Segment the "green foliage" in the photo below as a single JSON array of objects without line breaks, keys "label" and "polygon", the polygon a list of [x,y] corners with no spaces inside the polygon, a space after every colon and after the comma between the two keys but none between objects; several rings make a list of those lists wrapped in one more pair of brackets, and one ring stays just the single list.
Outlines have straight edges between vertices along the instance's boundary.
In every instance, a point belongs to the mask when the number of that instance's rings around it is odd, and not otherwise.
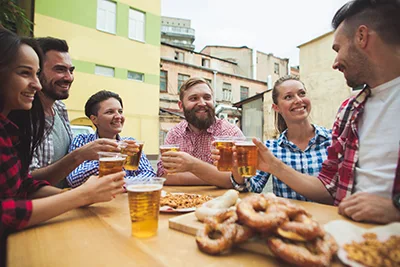
[{"label": "green foliage", "polygon": [[29,33],[31,30],[33,24],[27,17],[24,10],[20,7],[12,0],[0,0],[0,25],[12,31],[17,32],[25,32]]}]

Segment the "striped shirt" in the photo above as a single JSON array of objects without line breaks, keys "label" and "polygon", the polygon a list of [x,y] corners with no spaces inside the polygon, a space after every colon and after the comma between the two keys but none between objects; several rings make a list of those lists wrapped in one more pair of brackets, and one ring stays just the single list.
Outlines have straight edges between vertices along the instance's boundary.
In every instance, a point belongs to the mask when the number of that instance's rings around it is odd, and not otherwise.
[{"label": "striped shirt", "polygon": [[[265,144],[270,151],[279,159],[286,164],[299,172],[314,176],[317,176],[322,166],[322,164],[327,157],[327,149],[331,143],[331,131],[325,128],[313,124],[315,131],[315,135],[309,142],[308,146],[304,151],[299,148],[293,143],[287,139],[287,129],[282,133],[277,140],[267,140]],[[232,178],[231,180],[234,188],[240,191],[247,191],[261,193],[263,190],[271,174],[261,171],[257,171],[257,175],[249,178],[245,179],[244,184],[237,184]],[[273,176],[273,192],[278,196],[293,199],[308,201],[305,197],[299,194],[284,183],[274,176]]]},{"label": "striped shirt", "polygon": [[[66,177],[68,184],[72,187],[77,187],[85,182],[90,176],[94,175],[98,175],[99,164],[99,160],[86,160],[81,164],[72,172]],[[126,174],[125,179],[129,180],[132,179],[142,179],[146,180],[150,177],[156,176],[156,174],[151,165],[151,164],[144,153],[142,153],[139,164],[138,170],[134,171],[125,170]],[[76,136],[73,140],[69,149],[69,153],[70,152],[82,146],[99,138],[97,133],[93,134],[80,134]],[[128,137],[124,137],[122,138],[117,135],[117,140],[135,140],[134,138]]]}]

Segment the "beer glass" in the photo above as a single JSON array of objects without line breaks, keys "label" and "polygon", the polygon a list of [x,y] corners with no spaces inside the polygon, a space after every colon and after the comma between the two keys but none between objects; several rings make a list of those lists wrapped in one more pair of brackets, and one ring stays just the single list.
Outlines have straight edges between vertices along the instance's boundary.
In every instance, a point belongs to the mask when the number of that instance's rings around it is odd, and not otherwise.
[{"label": "beer glass", "polygon": [[126,187],[128,195],[131,222],[132,236],[142,238],[154,236],[157,232],[158,226],[158,220],[160,205],[160,199],[161,191],[165,178],[160,178],[154,177],[147,180],[137,180],[127,181]]},{"label": "beer glass", "polygon": [[126,159],[126,155],[118,153],[108,152],[98,152],[99,158],[99,177],[110,174],[122,171]]},{"label": "beer glass", "polygon": [[135,141],[138,146],[139,151],[137,152],[131,152],[127,149],[129,145],[125,142],[123,141],[119,141],[121,142],[118,142],[119,146],[121,149],[121,153],[127,155],[126,161],[124,166],[125,170],[136,171],[138,168],[144,144],[144,142],[139,141]]},{"label": "beer glass", "polygon": [[[161,155],[166,152],[171,151],[180,151],[180,148],[178,144],[170,144],[166,145],[161,145],[160,148],[160,153]],[[173,169],[169,169],[165,167],[163,167],[169,171],[168,174],[174,174],[170,171]]]},{"label": "beer glass", "polygon": [[253,143],[251,138],[247,138],[243,140],[236,140],[235,143],[237,156],[238,170],[239,174],[244,177],[251,177],[255,175],[256,175],[256,171],[258,160],[258,150],[254,143]]},{"label": "beer glass", "polygon": [[233,156],[232,158],[233,153],[232,149],[234,145],[234,137],[222,136],[217,136],[215,137],[214,138],[214,144],[215,148],[219,150],[220,159],[218,160],[217,165],[217,169],[220,171],[231,171],[233,162]]}]

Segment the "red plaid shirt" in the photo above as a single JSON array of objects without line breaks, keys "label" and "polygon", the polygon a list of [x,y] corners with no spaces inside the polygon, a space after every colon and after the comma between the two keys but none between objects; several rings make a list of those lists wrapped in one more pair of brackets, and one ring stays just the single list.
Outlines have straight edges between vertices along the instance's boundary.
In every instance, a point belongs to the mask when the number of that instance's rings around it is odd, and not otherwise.
[{"label": "red plaid shirt", "polygon": [[[334,199],[334,205],[338,205],[344,197],[352,194],[355,180],[354,174],[357,161],[358,161],[358,154],[359,142],[357,129],[358,121],[364,109],[365,104],[370,94],[370,88],[366,87],[357,96],[350,98],[343,102],[339,110],[334,123],[332,131],[332,144],[328,149],[328,159],[324,162],[318,177],[325,186]],[[393,195],[400,192],[400,175],[395,175],[393,190]],[[399,149],[399,158],[400,156],[400,147]]]},{"label": "red plaid shirt", "polygon": [[[180,150],[189,154],[201,160],[212,164],[211,153],[212,146],[212,142],[215,136],[233,136],[242,137],[244,136],[240,129],[236,126],[231,124],[225,120],[217,118],[214,124],[209,127],[206,131],[201,131],[200,133],[196,133],[191,130],[186,120],[184,120],[170,130],[167,135],[165,140],[165,144],[177,144],[180,146]],[[161,161],[159,161],[157,165],[158,167],[157,175],[161,177],[164,173],[164,169]]]},{"label": "red plaid shirt", "polygon": [[39,181],[32,179],[31,175],[23,172],[21,169],[21,163],[18,156],[18,153],[15,147],[19,140],[18,136],[19,132],[17,126],[0,113],[0,200],[1,207],[0,210],[0,218],[1,222],[0,227],[0,238],[2,241],[0,244],[0,249],[2,249],[4,239],[8,233],[26,227],[32,212],[32,201],[27,199],[29,194],[35,192],[41,187],[50,184],[46,181]]}]

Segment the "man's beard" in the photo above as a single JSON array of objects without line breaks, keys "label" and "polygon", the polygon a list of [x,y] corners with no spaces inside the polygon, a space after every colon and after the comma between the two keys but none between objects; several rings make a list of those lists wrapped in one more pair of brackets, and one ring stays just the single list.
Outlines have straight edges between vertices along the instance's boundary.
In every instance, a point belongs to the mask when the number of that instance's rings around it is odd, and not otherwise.
[{"label": "man's beard", "polygon": [[[48,97],[54,100],[63,100],[68,98],[69,96],[69,90],[67,91],[59,92],[54,88],[56,85],[53,86],[52,84],[48,83],[46,79],[43,77],[42,76],[40,80],[42,87],[42,92]],[[62,83],[62,81],[57,82],[60,83]]]},{"label": "man's beard", "polygon": [[207,117],[204,119],[199,119],[196,115],[196,111],[197,111],[201,108],[194,108],[190,110],[187,110],[183,105],[184,114],[185,118],[189,124],[200,130],[204,130],[209,128],[215,121],[215,111],[213,108],[207,107]]},{"label": "man's beard", "polygon": [[[349,74],[352,76],[346,79],[346,82],[348,86],[352,88],[356,88],[362,86],[363,86],[366,82],[364,78],[369,76],[364,73],[370,73],[370,65],[368,61],[365,56],[358,51],[354,46],[355,45],[351,45],[349,48],[348,52],[350,56],[349,62],[352,62],[352,66],[348,67],[350,71],[353,71],[353,74]],[[361,72],[361,68],[363,69]]]}]

